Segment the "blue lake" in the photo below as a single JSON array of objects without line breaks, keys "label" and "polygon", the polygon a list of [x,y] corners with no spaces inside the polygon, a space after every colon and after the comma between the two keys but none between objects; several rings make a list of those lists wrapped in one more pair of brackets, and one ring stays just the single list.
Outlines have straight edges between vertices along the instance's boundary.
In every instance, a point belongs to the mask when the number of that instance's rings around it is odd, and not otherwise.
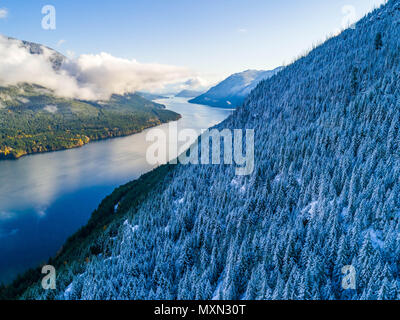
[{"label": "blue lake", "polygon": [[[8,283],[21,273],[44,262],[61,248],[66,239],[86,223],[103,198],[109,194],[117,187],[137,178],[154,167],[146,162],[146,151],[151,142],[146,142],[147,130],[135,135],[91,143],[81,148],[57,152],[27,156],[16,161],[0,161],[0,282]],[[178,129],[193,128],[199,133],[202,129],[206,129],[219,123],[228,117],[233,111],[186,103],[186,99],[173,98],[156,101],[164,104],[169,109],[181,114],[183,118],[178,121]],[[158,127],[168,133],[168,123]]]}]

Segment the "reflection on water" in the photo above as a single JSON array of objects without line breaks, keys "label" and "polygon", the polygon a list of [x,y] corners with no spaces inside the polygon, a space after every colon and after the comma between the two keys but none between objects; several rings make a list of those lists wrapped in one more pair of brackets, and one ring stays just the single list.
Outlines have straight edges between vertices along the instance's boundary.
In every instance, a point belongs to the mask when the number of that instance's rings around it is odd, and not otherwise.
[{"label": "reflection on water", "polygon": [[[67,238],[88,221],[91,213],[105,196],[118,186],[132,180],[153,168],[145,160],[146,151],[151,142],[146,142],[146,131],[132,136],[91,143],[81,148],[57,152],[28,156],[16,161],[0,161],[0,282],[8,282],[19,273],[46,260],[57,252]],[[158,101],[184,117],[178,121],[178,129],[192,128],[199,132],[219,123],[229,116],[232,111],[191,104],[184,99],[174,98]],[[168,124],[158,127],[168,134]]]}]

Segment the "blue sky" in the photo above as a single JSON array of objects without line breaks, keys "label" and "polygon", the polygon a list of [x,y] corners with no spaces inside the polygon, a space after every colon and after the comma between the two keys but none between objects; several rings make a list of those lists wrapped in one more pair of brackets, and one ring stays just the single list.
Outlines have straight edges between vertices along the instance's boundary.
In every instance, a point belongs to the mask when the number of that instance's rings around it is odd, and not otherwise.
[{"label": "blue sky", "polygon": [[[379,0],[256,0],[117,0],[110,1],[94,0],[77,1],[73,0],[0,0],[0,7],[7,11],[6,15],[0,9],[0,33],[21,39],[42,43],[65,53],[69,51],[79,54],[106,52],[118,57],[135,59],[143,63],[157,63],[188,67],[209,79],[220,79],[232,73],[250,69],[271,69],[288,62],[333,32],[341,28],[344,17],[342,10],[345,5],[353,6],[358,18],[383,1]],[[56,7],[57,27],[54,31],[41,29],[42,7],[49,4]],[[60,45],[60,39],[65,41]]]}]

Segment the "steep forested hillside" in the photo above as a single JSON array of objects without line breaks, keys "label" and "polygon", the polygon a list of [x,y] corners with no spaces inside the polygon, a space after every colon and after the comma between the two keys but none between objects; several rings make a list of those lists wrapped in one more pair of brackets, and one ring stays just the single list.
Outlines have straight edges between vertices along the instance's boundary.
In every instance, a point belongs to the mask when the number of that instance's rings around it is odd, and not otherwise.
[{"label": "steep forested hillside", "polygon": [[127,135],[139,132],[146,128],[170,121],[179,119],[180,115],[168,110],[164,110],[165,106],[149,101],[135,94],[128,94],[123,96],[113,95],[109,101],[95,102],[57,97],[48,89],[35,85],[24,84],[16,86],[0,87],[0,159],[15,159],[28,154],[65,149],[82,146],[90,141]]},{"label": "steep forested hillside", "polygon": [[[25,292],[23,298],[46,299],[213,299],[400,299],[400,293],[400,80],[400,0],[391,0],[387,5],[364,18],[356,26],[329,40],[270,79],[259,84],[246,101],[220,128],[254,128],[256,136],[256,170],[250,177],[236,177],[232,166],[177,166],[163,177],[139,200],[108,224],[92,244],[96,250],[80,250],[81,258],[68,261],[59,269],[57,292],[43,292],[39,283]],[[342,289],[342,267],[351,264],[356,270],[356,290]]]}]

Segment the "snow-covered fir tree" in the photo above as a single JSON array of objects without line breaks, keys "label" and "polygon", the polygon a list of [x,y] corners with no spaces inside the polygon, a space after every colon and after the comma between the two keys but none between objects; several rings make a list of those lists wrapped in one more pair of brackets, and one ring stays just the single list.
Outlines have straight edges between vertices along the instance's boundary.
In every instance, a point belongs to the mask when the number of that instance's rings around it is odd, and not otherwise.
[{"label": "snow-covered fir tree", "polygon": [[[69,263],[58,273],[57,292],[44,292],[39,285],[28,288],[22,298],[45,299],[49,298],[62,299],[400,299],[400,0],[391,0],[383,7],[369,14],[355,26],[330,39],[271,78],[260,83],[239,109],[217,128],[255,129],[255,172],[247,177],[236,177],[233,166],[217,165],[177,165],[144,199],[106,229],[98,240],[99,254],[93,254],[87,262]],[[356,289],[344,290],[342,267],[352,265],[356,271]]]}]

